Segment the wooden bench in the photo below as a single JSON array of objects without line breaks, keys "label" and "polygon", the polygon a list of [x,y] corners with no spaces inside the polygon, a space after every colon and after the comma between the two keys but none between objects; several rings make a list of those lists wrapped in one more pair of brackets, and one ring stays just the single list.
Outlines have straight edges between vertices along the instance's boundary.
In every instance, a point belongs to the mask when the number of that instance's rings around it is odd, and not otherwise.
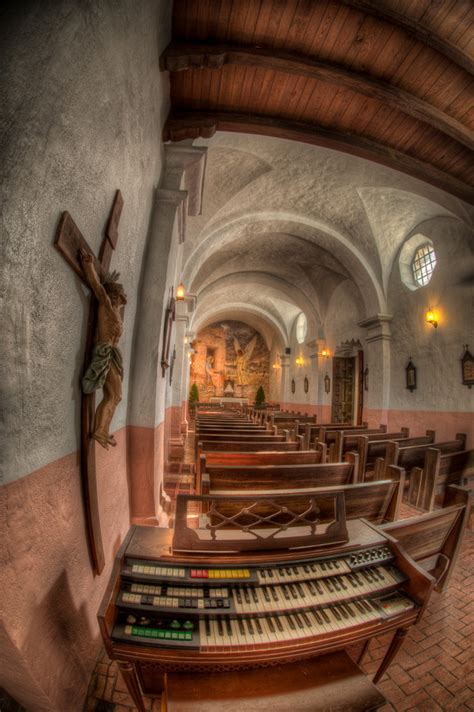
[{"label": "wooden bench", "polygon": [[[377,524],[398,519],[403,492],[405,474],[403,469],[393,466],[387,469],[390,479],[367,483],[360,483],[326,487],[277,490],[244,490],[234,489],[230,492],[221,490],[213,492],[205,498],[210,506],[213,497],[225,495],[225,502],[220,502],[219,510],[227,517],[233,517],[242,510],[242,496],[267,496],[275,494],[276,498],[280,495],[302,495],[300,508],[303,513],[307,506],[307,496],[328,493],[343,492],[345,501],[345,514],[346,520],[364,518]],[[262,517],[267,515],[267,507],[263,504],[261,509],[251,509]],[[324,511],[324,504],[320,504],[321,518],[329,516],[328,512]],[[297,511],[298,507],[294,504],[293,511]],[[254,520],[250,515],[249,524]],[[232,501],[235,495],[235,503]]]},{"label": "wooden bench", "polygon": [[[458,452],[465,449],[466,435],[462,433],[458,433],[455,440],[440,442],[418,443],[411,445],[403,443],[391,442],[387,443],[386,454],[384,464],[384,469],[391,465],[396,465],[405,468],[409,477],[411,470],[415,467],[423,467],[427,450],[431,448],[436,448],[443,454]],[[379,470],[380,462],[377,465],[377,477],[383,477],[384,473]]]},{"label": "wooden bench", "polygon": [[359,712],[375,710],[385,704],[386,700],[376,687],[344,651],[260,669],[232,672],[182,673],[166,673],[161,712],[270,712],[325,712],[340,710]]},{"label": "wooden bench", "polygon": [[368,428],[368,424],[364,423],[360,425],[354,425],[350,423],[340,424],[333,424],[327,423],[325,424],[298,424],[296,428],[296,434],[302,434],[305,438],[305,448],[308,449],[312,443],[319,441],[324,441],[324,438],[320,439],[320,429],[325,428],[324,433],[329,430],[360,430],[365,432]]},{"label": "wooden bench", "polygon": [[313,488],[331,486],[338,486],[353,483],[357,467],[358,456],[352,453],[348,453],[346,462],[342,463],[265,465],[243,465],[239,464],[235,466],[208,464],[203,472],[201,482],[202,494],[236,490],[240,491],[247,490],[287,489]]},{"label": "wooden bench", "polygon": [[424,463],[422,468],[416,467],[411,471],[408,497],[410,504],[427,511],[431,511],[434,507],[443,497],[445,488],[451,485],[471,485],[471,481],[474,477],[474,450],[464,450],[453,453],[443,453],[436,444],[426,450]]},{"label": "wooden bench", "polygon": [[[358,430],[350,431],[341,430],[336,432],[334,442],[329,447],[328,457],[330,458],[329,461],[341,461],[344,453],[350,451],[358,451],[360,444],[358,438],[361,437],[366,438],[368,442],[376,442],[380,440],[390,440],[394,439],[399,440],[409,438],[409,428],[403,428],[399,431],[388,434],[385,432],[373,432],[369,430],[365,431],[362,436]],[[361,469],[361,473],[365,472],[365,468],[360,463]]]},{"label": "wooden bench", "polygon": [[448,486],[445,493],[443,508],[414,517],[381,525],[384,534],[389,535],[398,541],[409,555],[435,578],[435,590],[441,592],[445,590],[448,584],[456,563],[465,529],[470,515],[472,498],[469,490],[456,486]]},{"label": "wooden bench", "polygon": [[272,451],[266,452],[224,452],[215,452],[211,451],[205,452],[201,452],[196,461],[196,491],[199,492],[201,488],[200,482],[202,473],[206,471],[206,465],[211,465],[234,466],[241,465],[245,466],[266,465],[284,465],[317,464],[326,461],[326,446],[323,444],[318,450],[279,452]]},{"label": "wooden bench", "polygon": [[[393,448],[393,443],[397,443],[401,447],[429,446],[434,442],[436,434],[434,430],[427,430],[425,435],[413,437],[405,436],[397,438],[391,437],[390,439],[374,435],[370,436],[363,436],[359,435],[357,439],[357,444],[355,450],[359,453],[361,473],[363,471],[363,479],[368,477],[375,470],[376,462],[381,458],[385,463],[388,448]],[[383,472],[377,475],[376,479],[383,476]],[[399,464],[396,462],[394,463],[387,460],[387,464]],[[381,467],[379,462],[378,467]]]}]

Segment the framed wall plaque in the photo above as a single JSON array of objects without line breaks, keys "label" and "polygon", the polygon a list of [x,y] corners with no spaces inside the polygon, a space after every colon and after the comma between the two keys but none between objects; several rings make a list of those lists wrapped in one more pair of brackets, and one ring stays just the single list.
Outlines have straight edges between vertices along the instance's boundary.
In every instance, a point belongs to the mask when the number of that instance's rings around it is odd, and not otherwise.
[{"label": "framed wall plaque", "polygon": [[412,361],[410,356],[408,365],[406,367],[406,388],[411,392],[417,388],[417,379],[416,368]]},{"label": "framed wall plaque", "polygon": [[305,376],[304,381],[304,392],[307,393],[308,393],[309,389],[309,381],[307,376]]},{"label": "framed wall plaque", "polygon": [[468,345],[466,343],[464,355],[461,360],[462,370],[462,383],[470,388],[474,385],[474,358],[468,349]]},{"label": "framed wall plaque", "polygon": [[175,316],[175,300],[173,296],[170,296],[164,319],[163,340],[161,361],[162,373],[162,377],[164,377],[167,369],[170,367],[170,351],[172,327]]}]

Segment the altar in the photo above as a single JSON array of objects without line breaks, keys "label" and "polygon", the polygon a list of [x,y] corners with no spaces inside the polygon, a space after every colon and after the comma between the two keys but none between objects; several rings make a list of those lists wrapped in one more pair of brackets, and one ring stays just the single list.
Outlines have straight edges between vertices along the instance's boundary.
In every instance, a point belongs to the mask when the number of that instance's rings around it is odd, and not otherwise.
[{"label": "altar", "polygon": [[208,400],[212,403],[217,403],[221,405],[228,405],[232,404],[239,405],[249,405],[249,399],[245,397],[240,397],[221,396],[223,397],[217,396],[213,396]]}]

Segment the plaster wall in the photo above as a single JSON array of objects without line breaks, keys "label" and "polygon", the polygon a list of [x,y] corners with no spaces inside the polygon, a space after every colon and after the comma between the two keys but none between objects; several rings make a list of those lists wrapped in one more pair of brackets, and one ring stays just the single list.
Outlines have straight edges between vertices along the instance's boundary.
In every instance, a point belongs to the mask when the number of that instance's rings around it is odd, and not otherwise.
[{"label": "plaster wall", "polygon": [[0,150],[3,158],[0,177],[3,309],[4,338],[0,342],[2,404],[5,410],[1,440],[3,481],[11,481],[77,449],[79,429],[79,380],[89,294],[52,245],[60,213],[67,208],[96,255],[116,188],[122,189],[124,205],[112,267],[120,271],[128,300],[121,346],[125,362],[124,396],[113,421],[114,430],[124,426],[126,420],[128,382],[137,290],[153,192],[161,172],[160,131],[167,108],[167,75],[160,74],[158,64],[159,48],[165,46],[170,33],[169,2],[121,0],[78,4],[70,0],[51,3],[29,2],[12,5],[4,14],[1,25],[2,69]]},{"label": "plaster wall", "polygon": [[[0,437],[2,488],[1,541],[7,542],[2,553],[1,588],[4,650],[13,666],[0,659],[0,684],[29,710],[73,712],[82,708],[99,640],[96,614],[117,548],[129,526],[128,451],[127,415],[131,358],[139,285],[153,193],[161,174],[160,136],[167,107],[167,75],[159,73],[158,56],[169,40],[171,4],[165,1],[101,0],[79,3],[69,0],[52,3],[24,2],[4,6],[0,28],[2,55],[2,83],[0,99],[0,205],[2,312],[3,335],[0,342],[2,419]],[[119,270],[128,297],[121,345],[125,366],[123,397],[112,423],[119,445],[107,453],[97,446],[98,493],[106,566],[101,576],[93,578],[87,550],[78,455],[80,404],[80,383],[89,294],[52,245],[60,213],[68,210],[96,255],[116,188],[123,192],[124,204],[112,268]]]},{"label": "plaster wall", "polygon": [[[472,308],[474,304],[474,291],[471,278],[474,261],[474,242],[472,232],[458,220],[444,218],[426,221],[411,232],[422,233],[432,240],[437,258],[437,265],[428,285],[412,291],[402,282],[397,262],[394,267],[389,285],[389,299],[393,309],[391,348],[392,352],[390,409],[394,411],[407,411],[407,417],[414,416],[416,411],[425,413],[426,428],[432,423],[431,412],[443,430],[454,435],[456,426],[472,432],[473,390],[462,384],[460,360],[466,343],[472,345],[473,327]],[[406,389],[406,377],[405,368],[411,356],[417,370],[417,388],[412,392]],[[435,329],[425,321],[425,313],[430,306],[437,310],[439,317],[439,327]],[[446,414],[446,428],[440,421],[440,414]]]}]

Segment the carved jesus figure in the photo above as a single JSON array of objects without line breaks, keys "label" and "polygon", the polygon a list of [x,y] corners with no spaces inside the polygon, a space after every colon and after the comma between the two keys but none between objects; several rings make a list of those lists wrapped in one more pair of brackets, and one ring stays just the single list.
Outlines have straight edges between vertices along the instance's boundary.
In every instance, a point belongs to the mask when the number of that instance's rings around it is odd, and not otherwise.
[{"label": "carved jesus figure", "polygon": [[100,445],[106,449],[117,444],[115,438],[109,434],[109,428],[117,406],[122,396],[123,363],[121,353],[117,346],[123,330],[121,308],[127,301],[122,285],[115,281],[119,275],[115,274],[105,279],[103,285],[100,281],[94,265],[93,256],[85,250],[81,250],[80,255],[87,281],[98,302],[98,314],[96,340],[93,349],[91,361],[82,380],[83,391],[87,394],[91,393],[100,388],[103,388],[103,398],[96,411],[92,436]]}]

